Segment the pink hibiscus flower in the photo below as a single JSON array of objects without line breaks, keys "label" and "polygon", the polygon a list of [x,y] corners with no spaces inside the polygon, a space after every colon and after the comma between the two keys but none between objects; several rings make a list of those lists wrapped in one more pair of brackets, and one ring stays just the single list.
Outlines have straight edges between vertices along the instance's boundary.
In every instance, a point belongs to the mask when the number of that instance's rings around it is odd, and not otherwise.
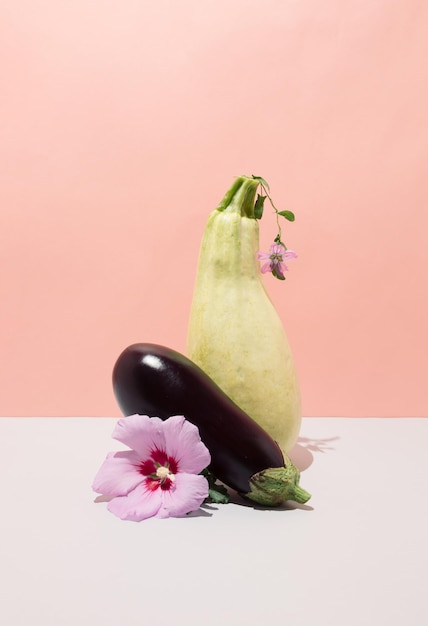
[{"label": "pink hibiscus flower", "polygon": [[119,420],[113,432],[113,437],[128,446],[130,450],[109,453],[94,479],[93,490],[98,493],[112,498],[107,507],[110,511],[122,519],[139,521],[152,517],[179,517],[198,509],[208,495],[208,480],[198,474],[212,462],[208,450],[201,440],[197,427],[185,420],[184,416],[173,416],[164,421],[157,417],[151,417],[144,415],[132,415]]},{"label": "pink hibiscus flower", "polygon": [[270,272],[277,278],[281,280],[285,279],[284,275],[284,271],[289,271],[285,261],[297,258],[296,252],[286,249],[282,244],[274,243],[270,246],[269,253],[258,252],[257,256],[258,260],[265,260],[266,262],[262,265],[261,270],[262,273]]}]

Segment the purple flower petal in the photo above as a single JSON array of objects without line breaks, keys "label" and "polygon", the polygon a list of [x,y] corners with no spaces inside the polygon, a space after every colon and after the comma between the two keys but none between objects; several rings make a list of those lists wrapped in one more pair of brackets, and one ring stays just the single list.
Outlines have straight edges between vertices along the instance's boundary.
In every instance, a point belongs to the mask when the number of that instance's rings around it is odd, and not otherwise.
[{"label": "purple flower petal", "polygon": [[177,472],[187,472],[193,474],[197,474],[207,467],[211,461],[210,453],[201,440],[198,428],[189,422],[182,416],[177,415],[169,418],[163,423],[167,454],[174,458],[177,464]]},{"label": "purple flower petal", "polygon": [[122,496],[127,494],[143,481],[144,477],[139,473],[138,468],[140,461],[139,456],[132,450],[109,453],[96,475],[92,487],[95,492],[108,496]]},{"label": "purple flower petal", "polygon": [[121,497],[117,497],[110,501],[107,506],[108,510],[122,519],[133,521],[140,521],[157,515],[162,505],[162,495],[160,489],[154,490],[149,490],[143,482],[127,495]]},{"label": "purple flower petal", "polygon": [[271,272],[272,268],[271,266],[271,262],[269,261],[264,264],[263,264],[261,268],[261,271],[264,275],[264,273]]},{"label": "purple flower petal", "polygon": [[149,458],[153,449],[165,450],[165,440],[163,428],[163,421],[157,417],[150,417],[146,415],[140,415],[136,414],[120,419],[117,424],[113,432],[113,437],[136,451],[142,460]]},{"label": "purple flower petal", "polygon": [[270,259],[270,253],[257,252],[257,259],[259,260],[263,260]]},{"label": "purple flower petal", "polygon": [[286,272],[288,269],[284,263],[280,263],[273,265],[272,270],[274,272],[275,272],[278,277],[282,279],[283,277],[284,279],[284,272],[283,274],[284,269]]},{"label": "purple flower petal", "polygon": [[274,255],[272,254],[279,255],[283,255],[286,251],[285,247],[283,245],[274,243],[270,247],[270,255]]},{"label": "purple flower petal", "polygon": [[198,509],[208,495],[208,482],[203,476],[183,473],[178,473],[175,478],[174,489],[162,492],[162,504],[156,516],[161,518],[168,517],[180,517]]}]

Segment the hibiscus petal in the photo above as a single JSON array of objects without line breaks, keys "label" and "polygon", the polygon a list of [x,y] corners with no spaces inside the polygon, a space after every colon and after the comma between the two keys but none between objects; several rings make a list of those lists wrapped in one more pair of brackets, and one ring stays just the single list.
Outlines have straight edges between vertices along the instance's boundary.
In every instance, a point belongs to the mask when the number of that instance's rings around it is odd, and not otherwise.
[{"label": "hibiscus petal", "polygon": [[292,250],[287,250],[282,254],[283,259],[287,259],[291,260],[297,258],[298,256],[296,252]]},{"label": "hibiscus petal", "polygon": [[144,477],[139,473],[138,468],[140,461],[140,457],[132,450],[109,453],[95,476],[92,487],[95,492],[109,496],[122,496],[127,494],[143,481]]},{"label": "hibiscus petal", "polygon": [[178,473],[175,478],[174,487],[167,491],[162,491],[162,504],[155,516],[160,518],[171,517],[180,517],[198,509],[208,495],[208,482],[203,476],[184,473]]},{"label": "hibiscus petal", "polygon": [[110,501],[107,506],[108,510],[123,520],[140,521],[157,515],[162,504],[162,495],[160,489],[154,490],[148,490],[144,483],[138,486],[126,496],[117,497]]},{"label": "hibiscus petal", "polygon": [[120,419],[117,424],[113,432],[113,437],[136,451],[142,460],[148,459],[150,457],[152,450],[156,449],[165,450],[165,438],[163,432],[163,423],[161,419],[157,417],[150,417],[146,415],[140,415],[136,414]]},{"label": "hibiscus petal", "polygon": [[184,416],[177,415],[169,418],[163,423],[166,448],[169,457],[173,457],[177,464],[177,471],[197,474],[207,467],[211,461],[210,453],[205,445],[201,440],[198,428],[184,418]]}]

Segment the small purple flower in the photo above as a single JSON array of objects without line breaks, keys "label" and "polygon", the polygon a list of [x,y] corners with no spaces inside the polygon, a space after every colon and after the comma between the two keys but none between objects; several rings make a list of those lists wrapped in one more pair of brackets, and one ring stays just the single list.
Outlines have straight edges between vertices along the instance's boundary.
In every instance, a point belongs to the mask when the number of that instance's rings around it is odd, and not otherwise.
[{"label": "small purple flower", "polygon": [[298,257],[295,251],[287,250],[282,244],[274,243],[270,246],[269,253],[258,252],[257,256],[258,260],[266,261],[261,268],[261,272],[264,273],[270,272],[277,278],[283,280],[285,279],[284,275],[284,271],[288,271],[288,267],[285,263],[286,260],[292,260]]},{"label": "small purple flower", "polygon": [[132,415],[119,420],[113,432],[113,437],[128,446],[130,450],[109,453],[97,474],[92,485],[94,491],[111,498],[106,508],[122,519],[139,521],[152,517],[179,517],[198,509],[208,495],[208,481],[199,473],[210,464],[211,458],[208,450],[200,438],[198,428],[189,422],[182,416],[173,416],[164,421],[157,417],[151,417],[144,415]]}]

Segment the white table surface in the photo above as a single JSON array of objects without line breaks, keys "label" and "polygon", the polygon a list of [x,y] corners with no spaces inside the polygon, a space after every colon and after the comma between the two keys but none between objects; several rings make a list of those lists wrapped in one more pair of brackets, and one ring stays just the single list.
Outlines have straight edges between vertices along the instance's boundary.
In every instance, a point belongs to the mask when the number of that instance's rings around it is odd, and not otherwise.
[{"label": "white table surface", "polygon": [[9,626],[145,625],[258,626],[282,624],[289,626],[426,626],[428,619],[427,465],[428,419],[378,419],[304,418],[300,438],[292,456],[302,470],[301,485],[314,495],[307,505],[285,506],[278,510],[260,510],[248,505],[214,505],[183,519],[149,520],[139,523],[121,521],[106,510],[106,503],[95,503],[90,484],[107,452],[122,447],[110,437],[116,418],[0,418],[0,623]]}]

